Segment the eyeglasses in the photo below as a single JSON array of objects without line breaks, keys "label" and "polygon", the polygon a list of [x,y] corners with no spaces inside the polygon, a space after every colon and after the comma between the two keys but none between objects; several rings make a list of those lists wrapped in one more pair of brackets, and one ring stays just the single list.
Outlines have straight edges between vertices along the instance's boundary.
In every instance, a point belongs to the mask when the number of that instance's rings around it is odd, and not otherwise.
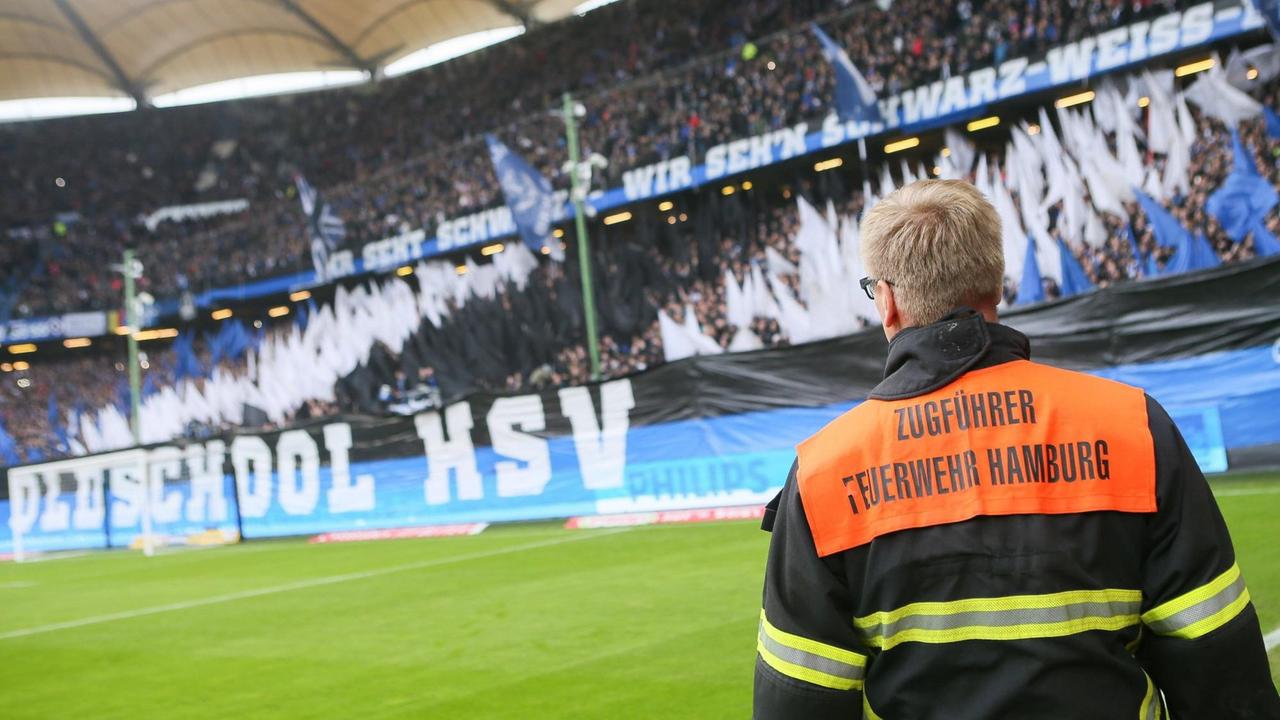
[{"label": "eyeglasses", "polygon": [[882,281],[891,286],[896,284],[892,281],[880,278],[864,277],[858,282],[861,288],[869,299],[875,300],[875,289],[878,283]]}]

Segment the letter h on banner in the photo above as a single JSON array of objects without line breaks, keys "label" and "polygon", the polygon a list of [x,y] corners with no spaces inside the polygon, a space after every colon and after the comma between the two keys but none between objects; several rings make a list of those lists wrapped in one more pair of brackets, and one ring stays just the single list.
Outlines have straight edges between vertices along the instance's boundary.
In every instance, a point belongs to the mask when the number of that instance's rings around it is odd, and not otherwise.
[{"label": "letter h on banner", "polygon": [[[429,473],[424,485],[425,498],[428,505],[439,505],[449,503],[451,495],[449,485],[450,470],[456,471],[459,500],[478,500],[484,497],[482,479],[477,469],[476,459],[470,433],[473,425],[470,403],[460,402],[445,408],[443,425],[440,413],[432,412],[416,415],[414,421],[418,436],[423,441]],[[445,440],[445,424],[447,424],[449,439]]]}]

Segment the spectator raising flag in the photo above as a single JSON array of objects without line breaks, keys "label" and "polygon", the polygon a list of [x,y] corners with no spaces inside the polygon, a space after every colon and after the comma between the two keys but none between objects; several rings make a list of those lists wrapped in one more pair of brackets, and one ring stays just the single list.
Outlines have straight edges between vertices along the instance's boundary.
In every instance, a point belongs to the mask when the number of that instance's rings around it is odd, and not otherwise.
[{"label": "spectator raising flag", "polygon": [[1046,296],[1043,285],[1043,277],[1040,271],[1036,251],[1036,244],[1034,238],[1027,236],[1025,257],[1022,267],[1022,272],[1017,293],[1018,302],[1024,304],[1044,301]]},{"label": "spectator raising flag", "polygon": [[835,74],[835,109],[841,121],[867,122],[883,124],[883,117],[878,106],[874,90],[854,65],[846,52],[815,23],[811,23],[810,28],[821,44],[823,54],[832,66]]},{"label": "spectator raising flag", "polygon": [[506,202],[519,234],[528,247],[536,252],[543,252],[558,261],[563,259],[563,253],[558,242],[554,241],[551,234],[551,225],[564,203],[557,201],[549,182],[522,158],[514,153],[493,135],[489,134],[486,139],[492,163]]},{"label": "spectator raising flag", "polygon": [[302,175],[296,175],[295,182],[304,213],[308,220],[308,231],[311,243],[311,252],[314,268],[318,281],[325,280],[329,255],[339,247],[346,234],[345,224],[333,211],[329,203],[321,199],[318,193],[306,180]]}]

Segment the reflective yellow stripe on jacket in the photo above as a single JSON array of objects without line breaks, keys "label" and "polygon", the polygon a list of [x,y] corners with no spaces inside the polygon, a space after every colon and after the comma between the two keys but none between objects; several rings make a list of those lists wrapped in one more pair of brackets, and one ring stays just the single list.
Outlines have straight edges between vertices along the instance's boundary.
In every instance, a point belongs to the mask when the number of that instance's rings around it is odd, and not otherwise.
[{"label": "reflective yellow stripe on jacket", "polygon": [[854,625],[869,645],[886,650],[904,642],[946,643],[970,640],[1013,640],[1064,636],[1094,630],[1115,631],[1139,624],[1141,590],[1105,589],[1046,594],[967,599],[954,601],[913,603],[891,611],[874,613],[854,620]]},{"label": "reflective yellow stripe on jacket", "polygon": [[1156,689],[1152,680],[1144,673],[1146,680],[1146,691],[1139,712],[1139,720],[1161,720],[1162,716],[1162,707],[1160,695]]},{"label": "reflective yellow stripe on jacket", "polygon": [[757,650],[764,662],[777,671],[792,678],[830,689],[843,690],[862,689],[865,672],[866,656],[780,630],[770,623],[762,609],[760,619]]},{"label": "reflective yellow stripe on jacket", "polygon": [[1143,623],[1157,634],[1185,639],[1198,638],[1219,628],[1237,616],[1251,600],[1242,575],[1237,565],[1233,564],[1229,569],[1207,584],[1153,608],[1141,616]]}]

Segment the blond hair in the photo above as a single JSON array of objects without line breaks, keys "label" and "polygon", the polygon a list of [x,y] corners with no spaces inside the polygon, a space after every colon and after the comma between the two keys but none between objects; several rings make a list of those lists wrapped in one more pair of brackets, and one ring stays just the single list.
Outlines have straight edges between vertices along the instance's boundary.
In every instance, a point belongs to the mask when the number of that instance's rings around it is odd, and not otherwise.
[{"label": "blond hair", "polygon": [[973,185],[963,181],[927,179],[911,183],[889,194],[866,213],[861,222],[861,251],[869,276],[892,283],[895,299],[907,325],[927,325],[938,321],[959,306],[999,301],[1003,284],[1004,266],[1000,217],[994,208]]}]

